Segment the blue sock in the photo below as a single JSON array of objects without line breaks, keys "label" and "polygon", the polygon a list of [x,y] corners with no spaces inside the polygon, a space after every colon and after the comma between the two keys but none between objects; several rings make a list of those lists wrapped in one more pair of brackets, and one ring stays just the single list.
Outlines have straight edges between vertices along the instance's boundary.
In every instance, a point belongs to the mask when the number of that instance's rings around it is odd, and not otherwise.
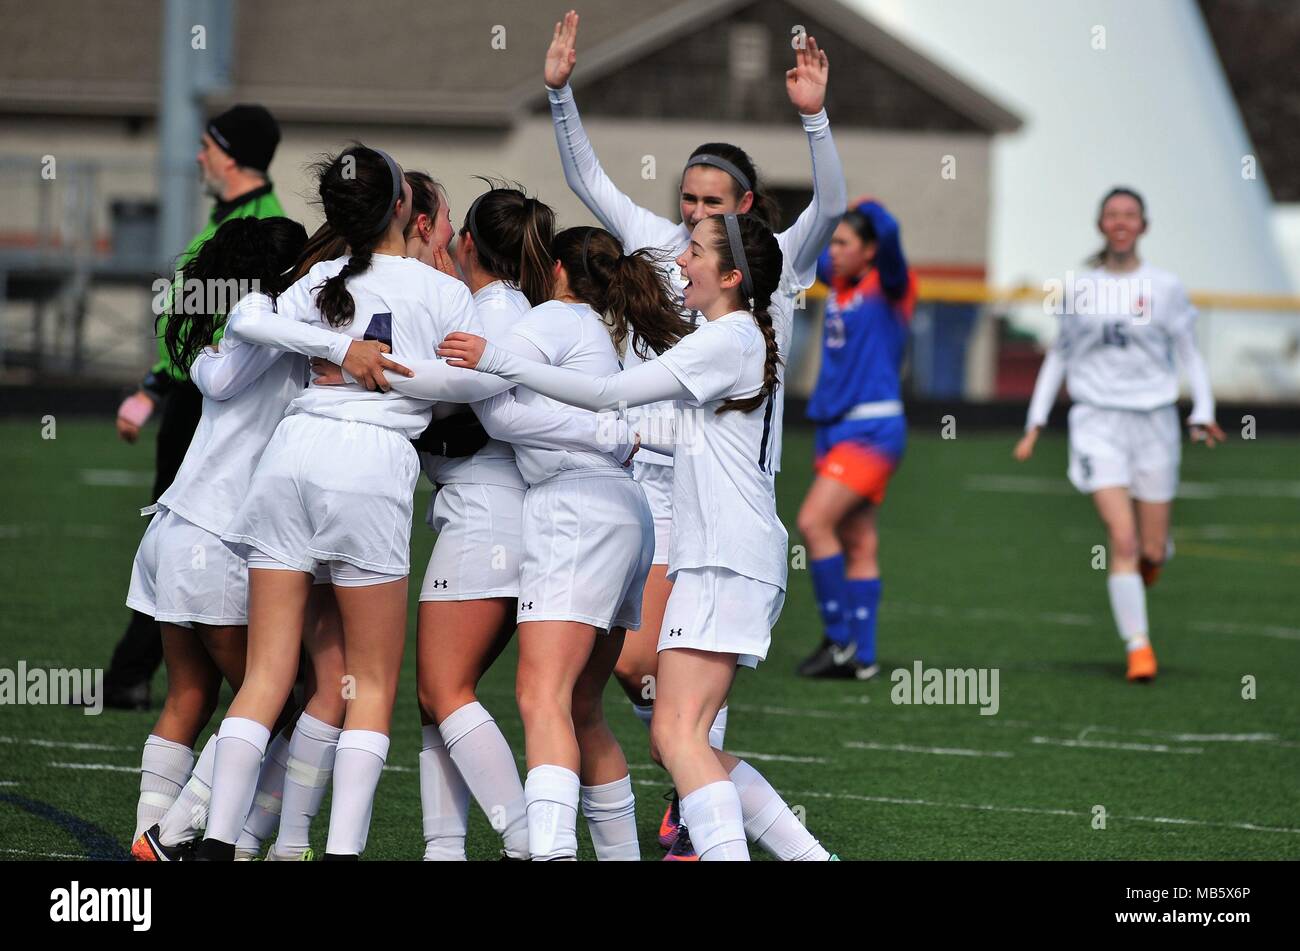
[{"label": "blue sock", "polygon": [[844,583],[847,594],[846,615],[851,638],[856,642],[856,657],[860,662],[868,664],[875,662],[875,641],[877,612],[881,597],[881,579],[849,579]]},{"label": "blue sock", "polygon": [[840,554],[810,561],[814,590],[826,636],[840,646],[850,643],[850,634],[845,612],[846,602],[845,558]]}]

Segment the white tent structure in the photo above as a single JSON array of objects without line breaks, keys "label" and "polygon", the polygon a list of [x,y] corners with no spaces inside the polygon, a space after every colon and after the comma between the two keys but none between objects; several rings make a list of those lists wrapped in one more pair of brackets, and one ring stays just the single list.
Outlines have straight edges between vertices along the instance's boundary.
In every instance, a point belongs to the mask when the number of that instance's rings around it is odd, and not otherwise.
[{"label": "white tent structure", "polygon": [[[1134,3],[1121,0],[1045,3],[1038,0],[846,0],[856,8],[975,86],[999,99],[1025,119],[1024,129],[995,141],[989,272],[992,284],[1039,284],[1081,264],[1100,244],[1094,225],[1098,200],[1113,184],[1131,185],[1145,196],[1152,222],[1142,256],[1177,273],[1190,290],[1284,295],[1293,289],[1274,230],[1274,205],[1210,37],[1194,0]],[[1234,399],[1291,399],[1300,397],[1300,314],[1216,309],[1204,309],[1199,334],[1219,396]],[[1046,340],[1053,332],[1049,316],[1029,310],[1019,316]]]}]

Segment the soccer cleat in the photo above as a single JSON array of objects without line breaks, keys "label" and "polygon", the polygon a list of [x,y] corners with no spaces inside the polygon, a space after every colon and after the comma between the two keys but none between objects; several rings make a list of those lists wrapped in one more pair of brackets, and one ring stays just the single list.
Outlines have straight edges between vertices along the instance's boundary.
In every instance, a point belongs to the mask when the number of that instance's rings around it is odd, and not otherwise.
[{"label": "soccer cleat", "polygon": [[850,676],[841,668],[854,657],[855,644],[840,645],[825,637],[822,644],[798,666],[797,673],[802,676],[816,678],[832,678]]},{"label": "soccer cleat", "polygon": [[260,852],[256,850],[251,850],[236,848],[234,861],[239,862],[261,861],[262,857]]},{"label": "soccer cleat", "polygon": [[[150,682],[145,681],[127,686],[105,682],[100,700],[104,708],[133,711],[146,711],[150,709],[151,701]],[[91,706],[91,700],[83,696],[80,706]]]},{"label": "soccer cleat", "polygon": [[265,855],[265,861],[286,862],[310,862],[315,860],[314,851],[309,847],[297,854],[283,855],[276,852],[274,844]]},{"label": "soccer cleat", "polygon": [[841,861],[838,855],[834,853],[831,853],[827,861],[836,862]]},{"label": "soccer cleat", "polygon": [[235,844],[209,838],[204,838],[197,846],[194,859],[196,861],[215,862],[219,861],[226,862],[234,860]]},{"label": "soccer cleat", "polygon": [[160,824],[155,824],[139,836],[131,846],[130,856],[133,861],[150,862],[193,861],[195,846],[193,842],[183,843],[177,846],[166,846],[160,842]]},{"label": "soccer cleat", "polygon": [[669,803],[662,819],[658,834],[658,842],[666,851],[671,849],[676,838],[680,825],[680,805],[676,790],[672,788],[664,797]]},{"label": "soccer cleat", "polygon": [[1157,668],[1157,664],[1153,649],[1148,645],[1128,652],[1128,662],[1127,679],[1132,682],[1149,682],[1155,679]]},{"label": "soccer cleat", "polygon": [[668,852],[664,857],[663,861],[699,861],[699,857],[694,848],[687,827],[679,824],[676,836]]},{"label": "soccer cleat", "polygon": [[878,664],[874,662],[867,664],[855,659],[847,665],[851,669],[853,678],[860,681],[867,681],[875,678],[880,673],[880,668]]}]

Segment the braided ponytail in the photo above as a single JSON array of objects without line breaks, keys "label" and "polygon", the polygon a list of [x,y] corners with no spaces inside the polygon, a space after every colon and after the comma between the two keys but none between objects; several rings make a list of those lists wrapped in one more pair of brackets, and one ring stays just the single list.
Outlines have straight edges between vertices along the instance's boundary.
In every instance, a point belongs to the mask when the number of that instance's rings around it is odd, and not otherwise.
[{"label": "braided ponytail", "polygon": [[370,269],[374,249],[383,238],[396,202],[394,191],[400,196],[402,189],[402,172],[385,154],[356,143],[333,158],[327,158],[314,165],[319,178],[319,193],[327,223],[353,253],[339,273],[329,278],[317,288],[316,306],[332,327],[347,326],[355,317],[355,303],[346,285],[348,279]]},{"label": "braided ponytail", "polygon": [[[743,298],[743,292],[738,289],[739,309],[749,310],[764,339],[766,351],[762,389],[752,397],[727,399],[718,409],[717,413],[731,411],[750,412],[762,405],[764,400],[774,398],[779,381],[778,372],[781,359],[771,311],[772,298],[779,285],[783,261],[781,249],[771,229],[760,219],[752,215],[737,215],[736,219],[754,296],[751,304]],[[728,240],[724,216],[715,215],[709,219],[714,222],[714,247],[720,256],[720,273],[725,274],[739,267]]]}]

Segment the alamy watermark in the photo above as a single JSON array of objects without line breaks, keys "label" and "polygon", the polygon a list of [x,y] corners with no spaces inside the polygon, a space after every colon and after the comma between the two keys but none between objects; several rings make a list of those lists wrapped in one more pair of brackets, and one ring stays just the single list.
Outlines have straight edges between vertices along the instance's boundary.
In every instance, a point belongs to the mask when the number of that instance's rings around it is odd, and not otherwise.
[{"label": "alamy watermark", "polygon": [[185,279],[182,271],[177,271],[173,282],[161,277],[154,281],[152,287],[154,294],[152,301],[153,313],[157,316],[166,313],[174,316],[228,314],[241,299],[248,295],[261,292],[260,281],[256,279]]},{"label": "alamy watermark", "polygon": [[81,705],[85,715],[99,715],[103,709],[103,669],[57,668],[28,668],[26,661],[19,661],[16,669],[0,668],[0,705]]},{"label": "alamy watermark", "polygon": [[980,705],[980,715],[996,715],[1000,707],[1000,672],[998,668],[925,668],[921,660],[915,660],[911,669],[897,667],[891,674],[891,702],[902,705]]}]

